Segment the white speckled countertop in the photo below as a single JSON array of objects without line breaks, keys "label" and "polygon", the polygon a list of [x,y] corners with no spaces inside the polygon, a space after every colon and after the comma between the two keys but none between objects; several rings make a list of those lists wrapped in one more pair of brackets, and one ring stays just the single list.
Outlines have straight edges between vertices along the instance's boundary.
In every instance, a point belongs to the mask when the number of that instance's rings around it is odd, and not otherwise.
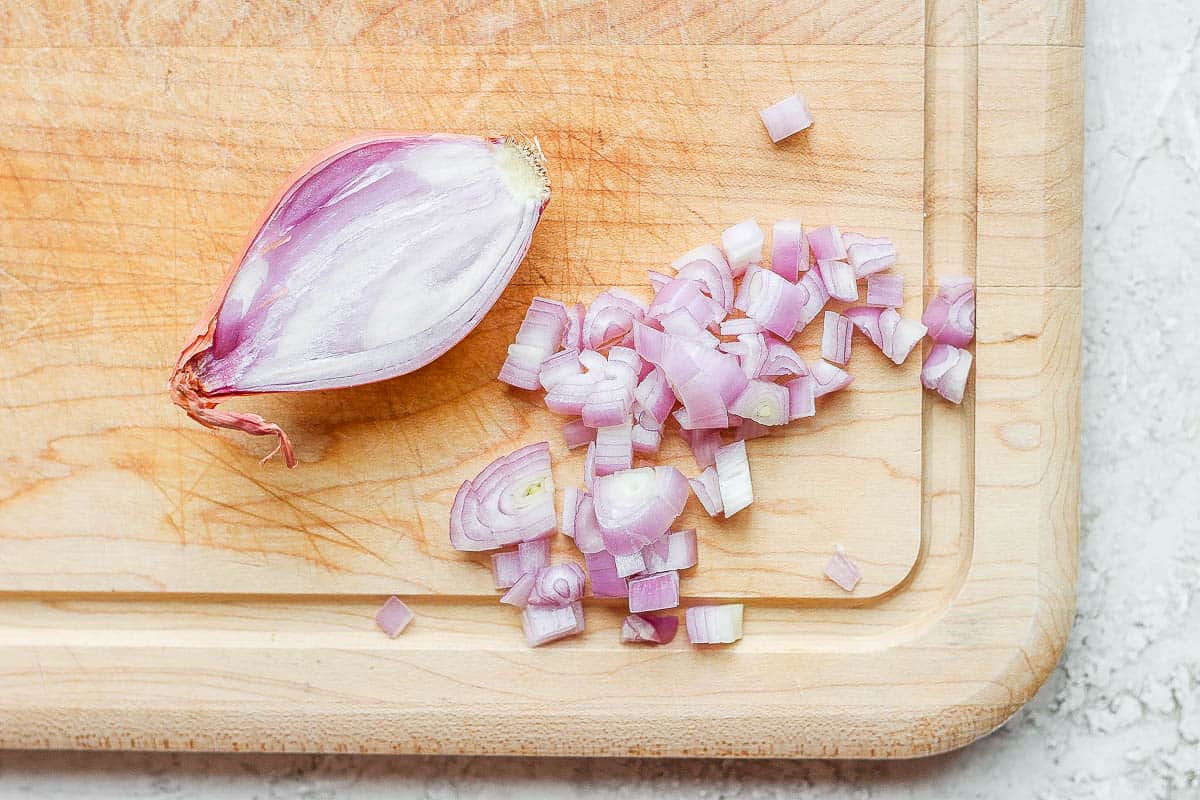
[{"label": "white speckled countertop", "polygon": [[1086,30],[1085,314],[1082,536],[1077,620],[1063,661],[1040,694],[996,734],[963,750],[930,759],[900,762],[782,762],[561,759],[502,759],[0,752],[0,798],[91,800],[95,798],[306,798],[319,799],[503,797],[724,797],[903,798],[1200,798],[1200,338],[1193,333],[1200,301],[1200,71],[1200,4],[1195,0],[1088,0]]}]

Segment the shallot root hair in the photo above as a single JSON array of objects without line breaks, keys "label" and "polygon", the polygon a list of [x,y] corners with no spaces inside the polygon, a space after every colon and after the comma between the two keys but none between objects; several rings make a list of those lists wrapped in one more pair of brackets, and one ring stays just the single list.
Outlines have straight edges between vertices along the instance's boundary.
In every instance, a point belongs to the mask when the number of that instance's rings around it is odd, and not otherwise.
[{"label": "shallot root hair", "polygon": [[256,414],[220,410],[213,399],[204,395],[199,389],[199,383],[189,363],[174,372],[171,378],[170,391],[173,401],[195,421],[211,429],[231,429],[258,436],[271,435],[277,437],[277,447],[261,460],[263,464],[280,452],[288,468],[294,468],[297,463],[292,445],[287,435],[279,425],[268,421]]}]

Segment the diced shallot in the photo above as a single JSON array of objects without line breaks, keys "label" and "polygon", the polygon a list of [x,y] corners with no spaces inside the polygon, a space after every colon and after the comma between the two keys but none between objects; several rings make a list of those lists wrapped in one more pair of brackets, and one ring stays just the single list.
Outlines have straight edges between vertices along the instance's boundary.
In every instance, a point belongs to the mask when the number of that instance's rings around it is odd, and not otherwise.
[{"label": "diced shallot", "polygon": [[564,347],[577,350],[583,349],[583,327],[586,316],[587,307],[581,302],[567,308],[568,324],[564,339]]},{"label": "diced shallot", "polygon": [[840,231],[837,226],[824,226],[808,232],[808,240],[811,254],[814,260],[844,260],[848,257]]},{"label": "diced shallot", "polygon": [[753,217],[726,229],[721,236],[722,247],[734,277],[742,275],[748,265],[759,263],[762,259],[764,236],[762,229]]},{"label": "diced shallot", "polygon": [[730,411],[739,416],[766,426],[783,425],[789,421],[789,400],[787,390],[782,386],[767,381],[750,380],[746,388],[730,406]]},{"label": "diced shallot", "polygon": [[793,94],[760,111],[760,116],[772,141],[777,143],[788,137],[806,129],[814,123],[807,101],[802,95]]},{"label": "diced shallot", "polygon": [[628,555],[614,556],[614,562],[617,575],[623,578],[645,571],[645,564],[644,557],[641,551],[639,551]]},{"label": "diced shallot", "polygon": [[495,588],[508,588],[514,585],[523,574],[536,572],[540,568],[549,565],[550,543],[549,539],[540,539],[532,541],[520,543],[516,551],[505,551],[491,555]]},{"label": "diced shallot", "polygon": [[595,298],[588,308],[583,327],[583,346],[594,350],[623,336],[632,330],[634,323],[643,319],[647,309],[640,299],[621,289],[613,288],[603,292]]},{"label": "diced shallot", "polygon": [[403,632],[415,617],[415,615],[408,606],[395,596],[390,596],[376,614],[375,619],[377,624],[384,633],[391,638],[395,638]]},{"label": "diced shallot", "polygon": [[593,496],[595,515],[604,539],[605,548],[614,555],[630,555],[662,537],[682,511],[688,497],[688,484],[686,478],[675,468],[668,465],[627,470],[596,478]]},{"label": "diced shallot", "polygon": [[738,318],[723,321],[719,327],[719,331],[722,335],[733,336],[739,336],[743,334],[752,334],[761,332],[763,329],[762,325],[755,320],[748,318]]},{"label": "diced shallot", "polygon": [[850,359],[853,327],[849,319],[833,311],[825,311],[824,316],[824,324],[821,350],[823,358],[831,362],[841,365],[847,364]]},{"label": "diced shallot", "polygon": [[518,553],[522,572],[532,572],[549,565],[551,543],[548,538],[535,540],[528,542],[523,542],[518,545]]},{"label": "diced shallot", "polygon": [[923,315],[922,320],[934,342],[962,348],[967,346],[975,336],[976,306],[974,284],[971,278],[962,276],[941,276],[937,293],[930,301]]},{"label": "diced shallot", "polygon": [[903,276],[895,273],[870,274],[867,278],[866,305],[871,306],[899,308],[903,303]]},{"label": "diced shallot", "polygon": [[578,601],[562,607],[552,607],[528,606],[522,613],[522,625],[527,644],[532,648],[563,638],[581,633],[585,630],[585,623],[582,603]]},{"label": "diced shallot", "polygon": [[858,299],[858,289],[853,267],[846,261],[821,259],[817,263],[817,269],[826,290],[830,297],[852,303]]},{"label": "diced shallot", "polygon": [[739,511],[749,506],[753,501],[753,492],[745,442],[740,440],[718,449],[715,457],[720,497],[722,501],[724,517],[729,518]]},{"label": "diced shallot", "polygon": [[584,463],[583,480],[585,488],[590,492],[593,487],[596,475],[595,461],[596,457],[596,445],[594,441],[588,444]]},{"label": "diced shallot", "polygon": [[837,544],[835,553],[825,567],[824,574],[846,592],[852,592],[862,578],[858,567],[846,556],[844,548]]},{"label": "diced shallot", "polygon": [[818,398],[845,388],[851,384],[854,379],[852,375],[837,366],[823,360],[818,360],[810,364],[810,374],[813,380],[813,389],[814,397]]},{"label": "diced shallot", "polygon": [[648,315],[652,319],[662,319],[673,312],[685,312],[699,328],[714,328],[725,318],[727,311],[721,303],[709,296],[710,288],[698,280],[677,277],[660,289],[651,304]]},{"label": "diced shallot", "polygon": [[679,617],[672,615],[648,615],[629,614],[622,623],[621,641],[625,643],[638,643],[667,644],[674,640],[679,626]]},{"label": "diced shallot", "polygon": [[846,257],[853,266],[856,277],[861,278],[887,269],[895,265],[897,257],[897,251],[892,241],[887,238],[872,238],[857,233],[849,232],[842,235],[842,240],[845,247]]},{"label": "diced shallot", "polygon": [[877,345],[884,354],[896,364],[902,364],[926,332],[925,326],[916,321],[901,317],[895,308],[861,307],[846,309],[845,315]]},{"label": "diced shallot", "polygon": [[568,562],[540,568],[533,573],[534,584],[527,601],[529,605],[554,606],[562,606],[581,599],[584,591],[585,577],[583,569],[576,562]]},{"label": "diced shallot", "polygon": [[816,381],[812,375],[805,375],[797,378],[785,384],[789,398],[789,420],[795,420],[815,416]]},{"label": "diced shallot", "polygon": [[610,348],[607,358],[609,364],[623,364],[629,367],[636,379],[634,385],[648,373],[652,367],[649,363],[644,361],[633,347],[617,345]]},{"label": "diced shallot", "polygon": [[622,424],[599,428],[596,437],[593,466],[595,476],[607,476],[622,470],[627,470],[632,466],[633,444],[631,423],[626,422]]},{"label": "diced shallot", "polygon": [[697,538],[695,528],[669,533],[662,539],[645,547],[641,552],[644,565],[642,571],[648,574],[688,569],[696,565],[698,558]]},{"label": "diced shallot", "polygon": [[550,356],[543,361],[539,369],[539,382],[543,389],[548,391],[564,380],[573,378],[577,379],[585,373],[584,366],[579,362],[580,351],[576,349],[564,349]]},{"label": "diced shallot", "polygon": [[533,573],[523,573],[513,585],[500,599],[500,603],[511,605],[518,608],[525,608],[528,604],[528,599],[535,585]]},{"label": "diced shallot", "polygon": [[602,550],[594,553],[586,553],[584,557],[592,593],[596,597],[607,597],[612,598],[628,596],[628,589],[627,580],[617,574],[614,556],[606,551]]},{"label": "diced shallot", "polygon": [[657,430],[649,429],[640,424],[636,424],[632,426],[631,439],[633,453],[640,455],[652,455],[658,452],[661,442],[662,433],[661,429]]},{"label": "diced shallot", "polygon": [[771,428],[763,425],[752,419],[742,418],[734,431],[734,438],[747,441],[769,435]]},{"label": "diced shallot", "polygon": [[555,529],[554,487],[550,466],[549,443],[539,442],[519,449],[494,461],[474,478],[463,482],[455,498],[450,514],[450,541],[457,550],[471,551],[497,549],[506,545],[552,535]]},{"label": "diced shallot", "polygon": [[743,630],[743,604],[725,604],[718,605],[695,606],[688,608],[685,614],[686,624],[689,640],[693,644],[730,644],[742,638]]},{"label": "diced shallot", "polygon": [[810,256],[808,240],[799,220],[792,219],[776,222],[773,228],[771,270],[792,283],[796,283],[799,279],[800,273],[807,271],[810,266]]},{"label": "diced shallot", "polygon": [[800,309],[795,330],[800,331],[815,319],[821,312],[830,298],[818,270],[809,270],[795,287],[800,301]]},{"label": "diced shallot", "polygon": [[581,418],[564,424],[562,428],[562,432],[565,443],[569,449],[574,449],[585,445],[595,440],[596,429],[587,425]]},{"label": "diced shallot", "polygon": [[573,537],[577,547],[584,555],[605,549],[602,535],[595,514],[594,499],[590,494],[583,492],[579,495],[573,527]]},{"label": "diced shallot", "polygon": [[689,340],[668,336],[661,352],[658,366],[662,369],[676,396],[686,410],[690,428],[722,428],[728,425],[727,405],[745,388],[747,380],[736,357],[708,348]]},{"label": "diced shallot", "polygon": [[679,605],[679,572],[669,571],[650,575],[633,578],[628,581],[629,611],[636,613],[674,608]]},{"label": "diced shallot", "polygon": [[925,387],[934,390],[945,399],[956,404],[960,404],[964,396],[973,358],[969,351],[946,344],[937,344],[932,347],[922,367],[922,382]]},{"label": "diced shallot", "polygon": [[719,340],[684,309],[677,309],[663,315],[659,319],[664,331],[675,336],[694,340],[709,348],[717,346]]},{"label": "diced shallot", "polygon": [[767,347],[766,340],[761,333],[739,335],[737,342],[724,342],[717,346],[720,351],[738,356],[743,372],[749,380],[758,377],[765,363],[767,356]]},{"label": "diced shallot", "polygon": [[700,475],[693,479],[689,479],[689,483],[698,500],[710,517],[715,517],[723,511],[723,506],[719,488],[719,481],[715,467],[711,466],[702,471]]},{"label": "diced shallot", "polygon": [[558,350],[564,340],[568,323],[567,309],[561,302],[534,297],[517,334],[515,343],[509,346],[508,353],[498,377],[503,382],[519,388],[532,390],[539,387],[539,376],[543,362]]},{"label": "diced shallot", "polygon": [[506,589],[514,585],[525,571],[521,567],[521,557],[516,550],[494,553],[491,557],[494,586],[498,589]]},{"label": "diced shallot", "polygon": [[767,330],[785,339],[790,339],[794,333],[801,315],[803,295],[798,292],[796,286],[774,272],[757,267],[752,267],[747,270],[735,302],[735,307],[759,323]]},{"label": "diced shallot", "polygon": [[560,525],[560,532],[571,539],[575,539],[575,521],[583,494],[576,486],[567,486],[563,492],[563,507]]},{"label": "diced shallot", "polygon": [[686,430],[681,432],[684,436],[699,468],[704,469],[715,465],[715,453],[722,445],[722,441],[720,431],[711,429],[690,431]]},{"label": "diced shallot", "polygon": [[578,360],[585,371],[577,375],[563,375],[549,390],[544,399],[548,408],[555,413],[574,416],[583,414],[585,423],[595,428],[605,424],[612,424],[625,418],[629,413],[637,378],[633,369],[627,364],[616,361],[610,361],[596,351],[584,350],[579,353]]},{"label": "diced shallot", "polygon": [[707,294],[727,312],[732,311],[734,298],[733,273],[721,250],[714,245],[708,244],[697,248],[683,255],[673,263],[677,278],[698,281],[706,287]]},{"label": "diced shallot", "polygon": [[[661,368],[654,367],[638,385],[635,390],[634,396],[641,409],[656,423],[660,429],[673,409],[676,399]],[[645,420],[639,420],[639,424],[646,425]]]},{"label": "diced shallot", "polygon": [[667,284],[673,280],[670,276],[664,274],[653,270],[648,270],[647,275],[653,291],[656,293],[662,289]]},{"label": "diced shallot", "polygon": [[802,376],[808,374],[808,367],[802,358],[787,344],[772,337],[767,337],[767,351],[765,361],[760,371],[760,377]]}]

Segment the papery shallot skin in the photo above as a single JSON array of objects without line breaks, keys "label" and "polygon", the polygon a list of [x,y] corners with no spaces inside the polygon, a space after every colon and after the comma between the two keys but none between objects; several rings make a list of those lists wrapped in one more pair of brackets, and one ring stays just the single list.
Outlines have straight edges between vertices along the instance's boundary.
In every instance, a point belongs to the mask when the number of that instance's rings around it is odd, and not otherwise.
[{"label": "papery shallot skin", "polygon": [[487,138],[453,134],[381,133],[356,137],[328,148],[295,173],[268,207],[179,356],[169,384],[173,400],[203,425],[277,437],[288,467],[296,462],[286,433],[257,415],[217,410],[220,400],[241,395],[340,388],[389,379],[424,367],[466,336],[491,308],[523,259],[550,192],[544,158],[536,143],[517,138]]}]

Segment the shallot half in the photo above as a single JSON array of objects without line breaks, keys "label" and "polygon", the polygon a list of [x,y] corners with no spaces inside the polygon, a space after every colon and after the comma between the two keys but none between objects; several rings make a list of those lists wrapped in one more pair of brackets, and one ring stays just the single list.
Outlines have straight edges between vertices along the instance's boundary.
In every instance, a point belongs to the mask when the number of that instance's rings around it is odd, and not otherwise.
[{"label": "shallot half", "polygon": [[266,209],[178,358],[169,382],[172,400],[203,426],[274,436],[289,468],[297,463],[289,438],[280,427],[255,414],[217,409],[222,400],[243,395],[341,388],[390,379],[425,366],[463,339],[492,307],[522,261],[550,193],[545,162],[536,141],[443,134],[382,133],[359,137],[331,146],[295,173]]}]

